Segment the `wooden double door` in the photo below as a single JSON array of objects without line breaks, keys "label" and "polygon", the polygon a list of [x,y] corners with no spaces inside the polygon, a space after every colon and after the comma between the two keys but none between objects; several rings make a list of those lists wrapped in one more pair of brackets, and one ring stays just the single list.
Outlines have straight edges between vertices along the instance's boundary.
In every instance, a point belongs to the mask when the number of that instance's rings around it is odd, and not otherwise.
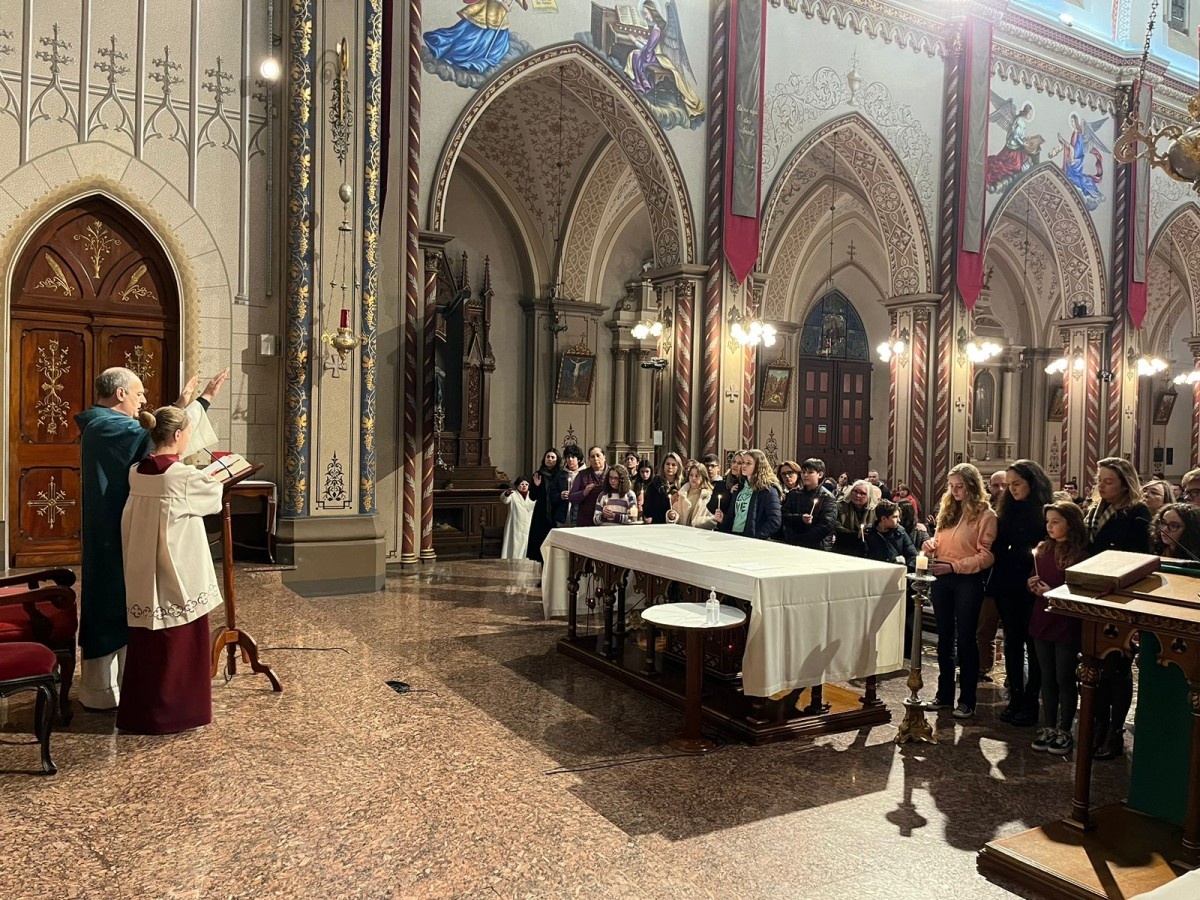
[{"label": "wooden double door", "polygon": [[796,452],[802,457],[816,456],[825,462],[827,473],[834,478],[844,471],[853,479],[866,477],[869,465],[870,400],[871,364],[863,361],[802,357],[799,361],[799,421]]},{"label": "wooden double door", "polygon": [[108,367],[124,366],[138,374],[146,389],[146,402],[152,409],[176,398],[179,383],[178,292],[175,278],[159,243],[131,214],[101,197],[75,204],[52,217],[31,240],[15,268],[11,309],[9,407],[9,563],[16,567],[78,564],[83,516],[79,449],[80,434],[73,417],[94,403],[94,379]]}]

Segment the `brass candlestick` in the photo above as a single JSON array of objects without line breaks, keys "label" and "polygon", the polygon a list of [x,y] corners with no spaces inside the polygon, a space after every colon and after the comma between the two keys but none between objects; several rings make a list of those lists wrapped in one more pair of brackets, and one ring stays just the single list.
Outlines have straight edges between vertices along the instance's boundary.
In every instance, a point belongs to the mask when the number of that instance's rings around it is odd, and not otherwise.
[{"label": "brass candlestick", "polygon": [[905,578],[911,583],[914,612],[912,627],[909,675],[906,683],[911,695],[904,700],[905,715],[894,741],[899,744],[914,741],[938,743],[932,725],[925,719],[925,710],[919,697],[923,685],[921,656],[923,604],[929,598],[935,577],[926,573],[908,573]]}]

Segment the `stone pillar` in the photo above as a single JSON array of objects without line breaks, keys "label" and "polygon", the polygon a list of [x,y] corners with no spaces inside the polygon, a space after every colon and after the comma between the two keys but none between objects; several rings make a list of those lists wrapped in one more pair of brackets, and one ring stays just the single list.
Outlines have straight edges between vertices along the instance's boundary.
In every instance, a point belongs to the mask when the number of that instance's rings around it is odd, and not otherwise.
[{"label": "stone pillar", "polygon": [[1064,418],[1061,458],[1061,469],[1065,478],[1076,478],[1082,491],[1093,482],[1097,463],[1103,448],[1101,429],[1101,361],[1106,332],[1112,321],[1110,316],[1086,316],[1055,321],[1064,344],[1064,354],[1068,360],[1068,368],[1062,375],[1066,400],[1066,414]]},{"label": "stone pillar", "polygon": [[892,485],[904,481],[921,503],[925,503],[926,465],[928,458],[928,415],[930,395],[930,364],[937,356],[930,344],[940,298],[937,294],[919,294],[893,298],[883,303],[889,311],[892,327],[891,335],[905,341],[904,352],[892,356],[889,362],[889,435],[888,476]]},{"label": "stone pillar", "polygon": [[[640,457],[655,456],[652,432],[652,412],[653,400],[652,393],[654,386],[653,370],[642,365],[648,362],[653,355],[653,350],[641,348],[631,354],[631,363],[635,366],[632,377],[632,430],[630,443]],[[656,465],[659,460],[655,458]]]},{"label": "stone pillar", "polygon": [[1005,459],[1010,461],[1016,457],[1016,412],[1018,401],[1015,395],[1016,387],[1016,377],[1010,361],[1004,365],[1001,374],[1001,410],[999,426],[999,440],[1001,444],[1001,454]]}]

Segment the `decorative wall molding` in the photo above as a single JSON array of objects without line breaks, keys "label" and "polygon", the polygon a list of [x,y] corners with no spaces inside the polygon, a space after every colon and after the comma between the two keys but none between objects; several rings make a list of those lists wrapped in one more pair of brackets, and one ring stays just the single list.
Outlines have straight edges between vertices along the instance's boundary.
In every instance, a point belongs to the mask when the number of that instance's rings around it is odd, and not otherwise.
[{"label": "decorative wall molding", "polygon": [[904,163],[918,195],[926,219],[932,222],[936,203],[937,174],[930,135],[914,115],[910,106],[897,102],[886,85],[878,81],[863,85],[859,73],[856,53],[849,62],[846,71],[839,73],[829,67],[821,67],[806,81],[796,75],[768,90],[764,110],[763,173],[771,173],[780,163],[787,148],[792,147],[804,128],[823,114],[844,107],[876,129]]},{"label": "decorative wall molding", "polygon": [[1017,49],[997,42],[993,44],[992,74],[1010,83],[1019,84],[1030,89],[1056,97],[1081,106],[1114,115],[1116,105],[1116,87],[1099,79],[1090,77]]},{"label": "decorative wall molding", "polygon": [[769,0],[772,6],[778,8],[782,2],[789,12],[803,14],[810,19],[816,18],[825,24],[832,24],[844,29],[921,53],[931,56],[945,56],[947,44],[945,25],[938,20],[899,9],[878,0]]}]

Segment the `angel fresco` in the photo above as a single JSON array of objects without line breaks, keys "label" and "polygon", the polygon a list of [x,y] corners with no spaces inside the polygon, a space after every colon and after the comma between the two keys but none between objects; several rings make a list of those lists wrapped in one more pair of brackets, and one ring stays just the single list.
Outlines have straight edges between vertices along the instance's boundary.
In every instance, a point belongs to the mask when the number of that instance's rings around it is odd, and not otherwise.
[{"label": "angel fresco", "polygon": [[[529,51],[529,45],[511,35],[508,19],[514,0],[474,0],[458,11],[459,21],[452,26],[425,32],[424,38],[425,47],[422,54],[425,68],[446,80],[451,80],[466,86],[480,86],[484,78],[501,63]],[[528,0],[515,0],[524,9],[528,10]]]},{"label": "angel fresco", "polygon": [[[1112,153],[1097,134],[1108,121],[1108,116],[1089,123],[1083,120],[1074,112],[1069,118],[1071,133],[1069,138],[1058,135],[1062,157],[1062,172],[1080,193],[1086,208],[1092,212],[1103,202],[1104,196],[1099,186],[1103,176],[1103,153]],[[1085,169],[1089,158],[1094,162],[1094,171],[1089,173]]]},{"label": "angel fresco", "polygon": [[1039,162],[1041,148],[1045,141],[1041,135],[1028,135],[1028,128],[1034,117],[1036,111],[1031,103],[1025,102],[1019,110],[1012,98],[1005,99],[992,90],[991,97],[993,108],[989,121],[1005,129],[1006,133],[1004,145],[998,153],[986,157],[985,181],[988,192],[1004,191],[1023,174]]},{"label": "angel fresco", "polygon": [[576,37],[595,46],[624,74],[663,127],[697,127],[703,118],[706,108],[691,67],[682,33],[677,0],[641,0],[636,7],[622,3],[607,9],[593,3],[592,31]]}]

